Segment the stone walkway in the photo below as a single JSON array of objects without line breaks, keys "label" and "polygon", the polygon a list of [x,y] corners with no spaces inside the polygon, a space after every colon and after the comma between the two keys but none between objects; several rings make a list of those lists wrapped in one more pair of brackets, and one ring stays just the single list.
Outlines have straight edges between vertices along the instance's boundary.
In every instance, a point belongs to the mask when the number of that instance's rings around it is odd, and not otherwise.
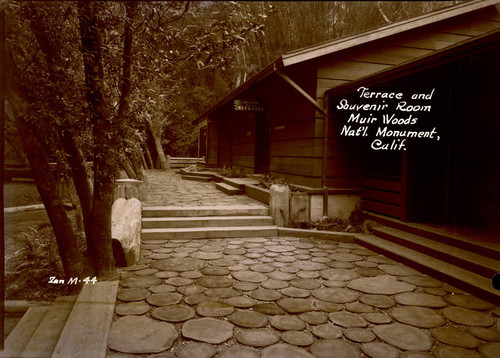
[{"label": "stone walkway", "polygon": [[[285,237],[202,240],[169,240],[149,242],[142,245],[142,257],[139,264],[123,270],[113,324],[110,333],[108,358],[144,357],[155,358],[192,358],[215,357],[225,358],[366,357],[380,358],[403,357],[436,357],[441,358],[500,357],[500,309],[490,304],[355,244]],[[165,199],[192,206],[187,197],[171,199],[166,195]],[[210,191],[211,183],[196,183],[200,190]],[[223,193],[221,200],[248,200],[243,197],[225,198]],[[180,188],[182,183],[170,183],[169,188]],[[196,197],[207,205],[216,205]]]},{"label": "stone walkway", "polygon": [[200,206],[243,205],[261,205],[261,203],[244,195],[240,196],[231,196],[226,194],[215,188],[214,182],[202,182],[186,180],[182,180],[180,174],[175,174],[174,170],[165,171],[155,170],[148,170],[146,173],[148,180],[147,193],[147,197],[143,204],[145,206]]}]

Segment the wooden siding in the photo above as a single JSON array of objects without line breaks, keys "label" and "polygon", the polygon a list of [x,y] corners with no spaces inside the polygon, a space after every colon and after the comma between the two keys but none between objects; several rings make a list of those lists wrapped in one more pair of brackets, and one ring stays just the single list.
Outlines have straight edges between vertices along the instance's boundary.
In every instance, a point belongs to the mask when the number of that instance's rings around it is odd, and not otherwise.
[{"label": "wooden siding", "polygon": [[235,111],[233,115],[232,135],[233,137],[231,150],[232,156],[231,162],[232,166],[244,168],[247,171],[253,173],[254,165],[255,143],[255,114],[252,112],[237,112]]},{"label": "wooden siding", "polygon": [[401,193],[401,183],[400,179],[365,177],[363,181],[362,209],[368,210],[383,214],[397,218],[401,218],[401,206],[402,202]]}]

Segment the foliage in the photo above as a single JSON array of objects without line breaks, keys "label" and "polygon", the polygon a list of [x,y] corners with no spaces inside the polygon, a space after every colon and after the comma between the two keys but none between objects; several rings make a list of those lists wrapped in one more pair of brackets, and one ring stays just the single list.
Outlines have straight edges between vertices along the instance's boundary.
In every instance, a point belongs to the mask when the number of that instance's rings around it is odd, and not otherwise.
[{"label": "foliage", "polygon": [[223,166],[223,168],[219,169],[219,173],[223,176],[229,178],[243,178],[247,176],[245,172],[241,167]]},{"label": "foliage", "polygon": [[58,285],[48,284],[48,277],[53,276],[60,278],[64,278],[64,273],[60,259],[58,254],[58,250],[53,231],[50,226],[43,225],[37,228],[31,227],[20,237],[18,244],[21,247],[10,256],[6,256],[6,297],[10,299],[19,299],[44,300],[53,298],[60,294],[64,294],[65,285]]},{"label": "foliage", "polygon": [[259,177],[259,186],[260,186],[266,189],[270,189],[270,187],[274,184],[285,185],[289,185],[289,184],[284,178],[280,176],[276,176],[273,174],[266,174],[264,175]]},{"label": "foliage", "polygon": [[203,171],[204,168],[197,165],[197,164],[193,164],[185,168],[186,171],[192,172],[196,172]]},{"label": "foliage", "polygon": [[366,219],[366,214],[360,209],[358,208],[353,211],[347,219],[335,217],[328,217],[318,221],[310,222],[296,221],[292,220],[290,227],[303,229],[307,229],[340,232],[352,233],[369,234],[374,223]]}]

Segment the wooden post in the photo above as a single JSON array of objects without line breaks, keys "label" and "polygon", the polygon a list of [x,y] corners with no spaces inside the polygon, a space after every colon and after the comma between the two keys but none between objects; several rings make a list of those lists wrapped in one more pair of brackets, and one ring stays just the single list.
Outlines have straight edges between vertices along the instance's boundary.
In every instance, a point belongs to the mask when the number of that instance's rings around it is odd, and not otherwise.
[{"label": "wooden post", "polygon": [[326,182],[327,180],[327,170],[328,148],[328,133],[329,111],[329,97],[327,93],[325,96],[325,101],[324,106],[325,110],[323,116],[323,146],[322,169],[322,177],[323,199],[323,217],[328,217],[328,190]]}]

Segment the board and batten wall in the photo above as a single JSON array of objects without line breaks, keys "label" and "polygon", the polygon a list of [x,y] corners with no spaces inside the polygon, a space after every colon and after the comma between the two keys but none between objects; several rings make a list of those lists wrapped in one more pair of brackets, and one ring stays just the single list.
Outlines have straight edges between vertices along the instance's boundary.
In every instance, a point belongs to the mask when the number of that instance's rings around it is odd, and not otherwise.
[{"label": "board and batten wall", "polygon": [[[459,17],[412,31],[410,29],[406,32],[326,56],[317,60],[317,86],[316,97],[317,101],[324,101],[326,91],[336,87],[386,71],[396,67],[431,55],[437,51],[445,49],[500,28],[500,14],[495,8],[488,8],[477,12],[474,17],[467,16]],[[402,191],[400,181],[369,178],[361,178],[361,170],[356,152],[349,138],[341,137],[339,130],[331,131],[340,127],[334,124],[335,118],[334,112],[330,117],[328,140],[327,185],[331,187],[363,187],[364,193],[364,206],[390,216],[401,218]],[[322,127],[323,117],[321,113],[316,112],[318,127]],[[331,105],[335,106],[337,97],[332,99]],[[379,202],[380,197],[384,200],[389,202]]]}]

